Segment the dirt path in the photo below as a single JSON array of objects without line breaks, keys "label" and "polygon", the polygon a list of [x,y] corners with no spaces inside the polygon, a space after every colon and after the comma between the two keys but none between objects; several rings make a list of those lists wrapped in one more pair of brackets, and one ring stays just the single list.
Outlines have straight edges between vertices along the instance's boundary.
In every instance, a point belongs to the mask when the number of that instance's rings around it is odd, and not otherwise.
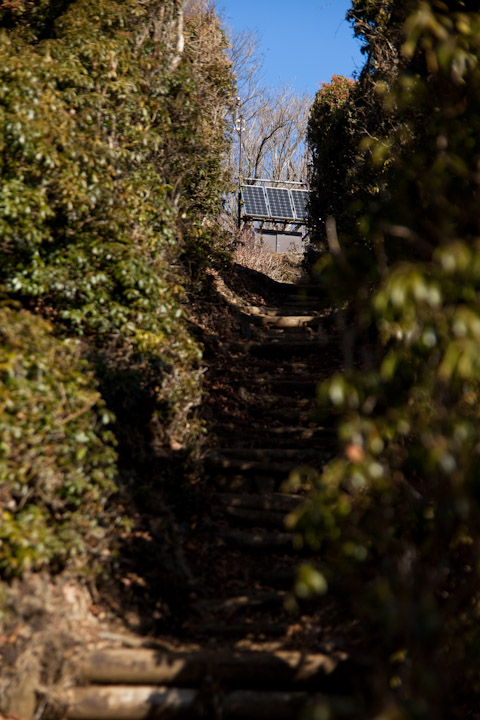
[{"label": "dirt path", "polygon": [[345,624],[339,631],[336,609],[326,598],[300,604],[291,592],[299,562],[306,560],[315,563],[315,557],[296,545],[287,520],[308,490],[312,471],[319,470],[335,450],[335,434],[315,417],[315,384],[340,365],[340,345],[321,296],[314,288],[265,282],[249,305],[220,283],[216,292],[236,318],[237,334],[226,330],[206,343],[206,404],[203,412],[207,433],[203,476],[192,478],[185,502],[189,507],[181,558],[189,600],[179,610],[174,642],[140,636],[103,633],[103,642],[71,653],[61,671],[75,679],[68,688],[61,681],[53,694],[55,707],[69,720],[134,720],[142,718],[257,718],[282,719],[331,717],[320,710],[344,701],[354,690],[357,670],[347,646]]}]

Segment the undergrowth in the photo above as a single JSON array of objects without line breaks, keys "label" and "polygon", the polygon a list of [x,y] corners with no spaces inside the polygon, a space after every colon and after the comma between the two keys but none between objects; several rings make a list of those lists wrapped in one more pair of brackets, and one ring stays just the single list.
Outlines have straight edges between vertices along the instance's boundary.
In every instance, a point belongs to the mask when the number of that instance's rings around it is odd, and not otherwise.
[{"label": "undergrowth", "polygon": [[234,261],[240,265],[260,272],[279,282],[295,282],[301,279],[303,275],[302,265],[303,255],[299,253],[277,253],[269,251],[260,240],[251,233],[249,228],[238,233],[238,238],[235,239],[235,247],[233,253]]}]

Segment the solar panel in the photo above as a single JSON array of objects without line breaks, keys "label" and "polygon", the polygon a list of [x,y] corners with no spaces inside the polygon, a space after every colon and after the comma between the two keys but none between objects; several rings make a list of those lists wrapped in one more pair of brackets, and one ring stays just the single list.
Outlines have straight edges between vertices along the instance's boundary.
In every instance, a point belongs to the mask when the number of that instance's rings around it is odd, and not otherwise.
[{"label": "solar panel", "polygon": [[293,213],[289,192],[287,189],[267,187],[266,192],[271,212],[271,216],[275,218],[286,219],[292,219],[296,216]]},{"label": "solar panel", "polygon": [[246,185],[241,188],[245,212],[246,216],[270,217],[270,212],[268,210],[263,187],[259,186],[250,186]]},{"label": "solar panel", "polygon": [[296,217],[301,220],[306,220],[308,215],[307,210],[308,197],[309,195],[308,191],[294,189],[296,190],[291,190],[291,194]]}]

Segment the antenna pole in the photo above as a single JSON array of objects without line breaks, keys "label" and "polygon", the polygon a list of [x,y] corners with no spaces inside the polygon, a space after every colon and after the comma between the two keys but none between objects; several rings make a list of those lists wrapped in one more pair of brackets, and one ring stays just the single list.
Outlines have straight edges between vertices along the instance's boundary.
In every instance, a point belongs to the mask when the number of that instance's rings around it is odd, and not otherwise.
[{"label": "antenna pole", "polygon": [[242,141],[242,133],[245,129],[245,121],[241,109],[239,96],[237,96],[237,102],[235,114],[235,129],[237,130],[239,137],[239,156],[238,179],[237,211],[237,226],[239,230],[241,227],[241,184],[242,162],[242,152],[243,148]]}]

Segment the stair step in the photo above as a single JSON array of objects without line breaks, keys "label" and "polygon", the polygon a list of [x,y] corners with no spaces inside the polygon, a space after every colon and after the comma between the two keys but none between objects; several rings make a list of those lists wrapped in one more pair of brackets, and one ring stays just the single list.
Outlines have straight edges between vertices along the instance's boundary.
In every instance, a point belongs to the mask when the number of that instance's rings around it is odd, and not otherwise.
[{"label": "stair step", "polygon": [[64,691],[60,694],[56,702],[63,710],[62,716],[68,720],[143,720],[150,719],[175,720],[188,717],[193,718],[202,716],[193,714],[198,694],[198,690],[182,688],[171,688],[147,685],[134,687],[122,686],[101,687],[97,686],[78,687]]},{"label": "stair step", "polygon": [[236,342],[232,342],[228,343],[230,350],[235,353],[243,353],[260,358],[274,358],[278,360],[293,357],[304,357],[313,355],[317,355],[324,352],[329,343],[326,338],[321,339],[317,338],[314,340],[303,342],[296,342],[283,340],[273,340],[269,342],[259,342],[251,341],[242,343]]},{"label": "stair step", "polygon": [[238,611],[258,607],[283,605],[286,596],[286,592],[265,591],[258,592],[248,595],[237,596],[224,599],[220,598],[199,600],[192,604],[192,608],[200,615],[205,612],[227,612],[232,614]]},{"label": "stair step", "polygon": [[320,694],[313,695],[300,691],[282,691],[236,690],[225,693],[213,686],[199,690],[189,689],[166,688],[155,686],[145,686],[133,688],[126,686],[103,688],[94,686],[64,691],[59,702],[67,707],[65,716],[66,720],[147,720],[193,720],[218,717],[227,720],[293,720],[302,716],[309,706],[313,707],[320,702]]},{"label": "stair step", "polygon": [[[189,647],[171,651],[172,643],[107,633],[98,644],[122,645],[73,655],[66,662],[64,687],[77,677],[79,686],[56,690],[53,695],[67,720],[151,720],[160,719],[289,720],[317,715],[304,713],[314,702],[333,703],[338,692],[346,699],[360,676],[352,660],[340,652],[311,653],[300,645],[298,650],[272,650],[301,640],[300,635],[286,635],[291,621],[284,604],[302,555],[315,562],[315,554],[294,548],[295,534],[286,530],[285,517],[308,500],[304,495],[278,492],[291,471],[298,468],[302,485],[299,492],[307,492],[312,474],[329,459],[336,443],[336,430],[315,425],[317,385],[341,350],[324,293],[319,286],[279,283],[251,270],[251,278],[260,282],[258,295],[265,299],[265,305],[232,301],[233,289],[223,295],[220,306],[229,308],[240,329],[237,341],[232,342],[226,332],[213,339],[205,329],[212,371],[206,376],[211,384],[205,417],[212,416],[210,443],[215,446],[205,453],[206,480],[196,486],[210,512],[198,522],[196,533],[201,552],[195,563],[195,581],[185,592],[192,611],[181,626],[182,637],[188,638]],[[222,558],[214,572],[208,565]],[[316,649],[332,647],[320,642]],[[195,543],[187,552],[197,553]]]},{"label": "stair step", "polygon": [[301,409],[289,407],[284,406],[270,407],[260,407],[256,409],[256,417],[260,419],[266,417],[271,422],[285,422],[286,424],[297,423],[308,425],[309,424],[315,422],[315,419],[318,414],[318,410],[315,405],[312,404],[309,409],[305,409],[305,405]]},{"label": "stair step", "polygon": [[265,511],[272,511],[282,513],[289,513],[306,501],[302,496],[284,493],[256,494],[247,494],[219,493],[214,496],[214,500],[222,504],[233,508],[244,509],[253,509]]},{"label": "stair step", "polygon": [[239,524],[256,527],[260,527],[282,529],[285,527],[285,513],[270,510],[266,511],[244,508],[225,506],[223,509],[223,514],[234,520]]},{"label": "stair step", "polygon": [[297,304],[292,305],[284,305],[280,306],[264,305],[245,305],[243,308],[243,313],[251,316],[255,315],[261,317],[284,318],[295,317],[304,318],[309,317],[316,319],[323,316],[323,310],[315,310],[313,313],[311,308],[307,307],[303,308]]},{"label": "stair step", "polygon": [[215,534],[215,540],[217,544],[241,550],[255,552],[266,552],[273,551],[287,553],[294,552],[293,541],[292,534],[285,532],[276,532],[231,530]]},{"label": "stair step", "polygon": [[[282,469],[271,462],[272,460],[279,461],[291,461],[296,464],[304,463],[312,459],[318,458],[321,451],[315,448],[310,448],[302,450],[295,448],[261,447],[263,448],[216,448],[208,453],[206,460],[207,465],[212,466],[219,466],[223,469],[231,463],[235,470],[245,470],[254,469],[267,470],[271,467]],[[261,468],[250,468],[245,465],[262,464]],[[228,464],[224,465],[224,461]]]},{"label": "stair step", "polygon": [[315,307],[313,308],[323,309],[325,306],[324,302],[319,298],[311,296],[306,295],[301,293],[286,293],[282,295],[281,302],[283,306],[294,306],[299,305],[308,308]]},{"label": "stair step", "polygon": [[281,329],[295,329],[309,327],[320,324],[322,319],[314,314],[298,315],[281,315],[256,312],[242,314],[244,319],[253,324],[258,326],[273,327]]},{"label": "stair step", "polygon": [[309,490],[314,479],[331,457],[330,453],[326,453],[306,463],[302,463],[290,461],[282,464],[274,463],[244,462],[226,459],[222,461],[224,465],[211,466],[208,478],[219,492],[240,493],[250,493],[269,494],[284,490],[291,479],[295,481],[295,489]]},{"label": "stair step", "polygon": [[286,294],[305,294],[321,298],[321,297],[325,297],[325,289],[318,284],[306,283],[286,283],[272,280],[273,285],[269,283],[269,289],[274,292],[282,296]]},{"label": "stair step", "polygon": [[[297,375],[301,377],[307,377],[310,379],[317,379],[315,372],[312,368],[311,360],[305,359],[290,359],[286,362],[280,363],[275,359],[263,358],[257,358],[249,364],[248,371],[248,376],[253,379],[257,372],[262,375],[270,375],[273,377],[284,374],[287,375]],[[230,362],[227,367],[223,368],[224,372],[223,380],[227,382],[231,379],[237,380],[246,376],[242,373]]]},{"label": "stair step", "polygon": [[210,472],[215,471],[222,475],[231,474],[240,474],[261,475],[271,477],[286,477],[290,471],[302,463],[294,457],[289,457],[282,463],[257,460],[242,459],[235,457],[222,457],[211,455],[205,459],[205,466]]},{"label": "stair step", "polygon": [[86,654],[80,662],[80,675],[85,683],[120,685],[162,685],[188,688],[201,685],[207,675],[211,675],[220,683],[243,689],[311,686],[335,672],[346,658],[342,655],[332,655],[294,651],[239,651],[233,650],[213,651],[205,650],[178,652],[144,648],[135,649],[118,648],[98,650]]},{"label": "stair step", "polygon": [[[318,384],[317,380],[310,378],[302,378],[294,375],[290,376],[284,376],[277,373],[277,377],[262,375],[249,379],[249,386],[251,390],[257,387],[265,387],[271,392],[289,396],[299,394],[313,398]],[[242,380],[238,379],[235,384],[239,384]],[[245,382],[245,377],[242,381]]]},{"label": "stair step", "polygon": [[256,339],[263,342],[279,341],[292,342],[311,342],[319,339],[323,342],[332,342],[337,339],[335,335],[325,333],[319,328],[314,329],[309,327],[307,328],[285,327],[265,327],[263,332],[252,333],[252,339]]},{"label": "stair step", "polygon": [[260,388],[250,386],[247,388],[243,386],[238,388],[237,399],[249,405],[253,405],[254,413],[265,408],[273,410],[279,406],[285,406],[297,408],[298,410],[302,409],[315,407],[316,401],[313,395],[306,397],[296,397],[292,395],[285,395],[277,393],[268,394]]},{"label": "stair step", "polygon": [[242,430],[241,432],[236,424],[230,423],[223,423],[214,427],[215,435],[237,439],[239,442],[244,441],[249,443],[254,439],[258,442],[265,442],[271,439],[281,441],[289,447],[294,446],[300,448],[302,447],[301,443],[305,442],[308,448],[326,445],[330,448],[336,437],[336,430],[333,428],[327,428],[318,426],[314,427],[306,427],[301,425],[293,426],[271,427],[260,426],[255,422],[248,431]]},{"label": "stair step", "polygon": [[308,282],[292,283],[275,280],[258,271],[248,268],[242,266],[234,265],[235,268],[240,268],[243,275],[249,276],[252,280],[256,281],[257,286],[275,295],[282,295],[286,293],[302,292],[314,294],[321,297],[326,296],[325,290],[320,284],[316,283]]},{"label": "stair step", "polygon": [[266,637],[278,637],[285,635],[286,629],[285,624],[264,621],[258,622],[247,621],[241,622],[221,621],[213,622],[194,619],[183,625],[183,630],[202,636],[217,637],[232,637],[239,638],[253,636],[257,638]]}]

